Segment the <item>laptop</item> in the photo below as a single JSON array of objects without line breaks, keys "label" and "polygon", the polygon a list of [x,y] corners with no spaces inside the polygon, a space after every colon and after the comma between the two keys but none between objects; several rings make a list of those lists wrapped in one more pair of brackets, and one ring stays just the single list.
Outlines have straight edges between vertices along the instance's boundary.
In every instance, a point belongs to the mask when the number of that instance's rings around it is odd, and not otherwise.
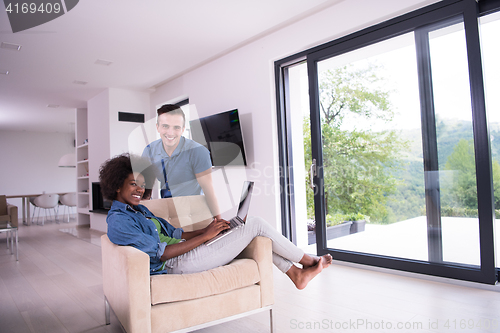
[{"label": "laptop", "polygon": [[250,181],[244,181],[243,187],[238,209],[236,216],[229,220],[229,229],[224,230],[216,236],[210,240],[206,242],[206,245],[210,245],[229,234],[238,228],[244,225],[246,221],[248,213],[254,182]]}]

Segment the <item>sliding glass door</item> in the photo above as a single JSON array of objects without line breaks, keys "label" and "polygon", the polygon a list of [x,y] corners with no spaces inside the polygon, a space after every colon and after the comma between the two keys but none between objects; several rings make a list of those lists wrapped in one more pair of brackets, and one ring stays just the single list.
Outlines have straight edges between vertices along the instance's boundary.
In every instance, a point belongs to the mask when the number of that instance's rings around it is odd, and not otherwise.
[{"label": "sliding glass door", "polygon": [[[479,226],[477,214],[477,193],[470,93],[464,25],[453,21],[448,25],[440,24],[438,29],[425,28],[317,62],[319,118],[321,133],[321,164],[323,193],[315,196],[322,204],[327,248],[441,263],[443,262],[479,266]],[[350,224],[350,232],[340,236],[331,230],[339,228]]]},{"label": "sliding glass door", "polygon": [[[283,164],[289,172],[282,178],[282,186],[295,189],[282,197],[285,222],[284,229],[292,240],[309,252],[330,253],[339,260],[487,283],[496,281],[493,240],[493,182],[498,162],[492,164],[486,114],[475,0],[462,0],[427,8],[301,54],[303,60],[290,64],[290,58],[277,66],[281,79],[277,86],[280,100],[280,123],[286,135],[281,137],[286,143],[281,155]],[[497,44],[484,33],[482,43],[490,43],[492,63],[498,64]],[[309,99],[309,106],[305,107],[304,99]],[[486,83],[494,89],[496,83]]]},{"label": "sliding glass door", "polygon": [[[419,260],[428,260],[424,170],[422,147],[422,132],[414,33],[409,33],[317,62],[319,118],[321,133],[321,155],[317,162],[322,179],[323,196],[317,191],[316,199],[322,203],[320,214],[325,216],[323,227],[326,234],[326,248]],[[335,230],[347,229],[343,232]]]}]

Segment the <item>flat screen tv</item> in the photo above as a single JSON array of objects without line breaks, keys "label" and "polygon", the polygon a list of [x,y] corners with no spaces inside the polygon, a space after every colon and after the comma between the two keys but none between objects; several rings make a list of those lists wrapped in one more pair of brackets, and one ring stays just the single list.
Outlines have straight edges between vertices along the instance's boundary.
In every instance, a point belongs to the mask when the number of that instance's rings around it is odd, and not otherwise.
[{"label": "flat screen tv", "polygon": [[102,213],[107,214],[107,213],[110,209],[112,204],[112,201],[103,198],[99,182],[93,182],[92,185],[92,212]]},{"label": "flat screen tv", "polygon": [[236,109],[190,121],[192,139],[197,142],[205,146],[211,152],[212,165],[216,167],[221,166],[236,165],[245,166],[247,165],[242,133],[238,110]]}]

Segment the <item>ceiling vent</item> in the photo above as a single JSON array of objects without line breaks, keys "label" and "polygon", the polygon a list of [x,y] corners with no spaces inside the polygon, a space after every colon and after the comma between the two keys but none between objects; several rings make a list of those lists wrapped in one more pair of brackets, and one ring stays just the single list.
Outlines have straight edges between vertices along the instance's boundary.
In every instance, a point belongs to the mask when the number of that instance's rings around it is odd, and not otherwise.
[{"label": "ceiling vent", "polygon": [[72,82],[75,84],[82,85],[86,85],[88,82],[85,81],[75,80]]}]

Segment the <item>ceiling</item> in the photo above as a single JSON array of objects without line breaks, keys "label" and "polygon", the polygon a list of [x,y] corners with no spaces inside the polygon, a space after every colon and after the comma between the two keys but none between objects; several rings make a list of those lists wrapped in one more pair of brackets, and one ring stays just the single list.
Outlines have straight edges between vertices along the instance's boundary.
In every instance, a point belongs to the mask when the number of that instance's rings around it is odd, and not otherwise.
[{"label": "ceiling", "polygon": [[[13,34],[3,1],[0,7],[0,42],[21,45],[20,51],[0,48],[0,73],[8,70],[8,74],[0,74],[0,130],[47,132],[73,132],[74,108],[85,107],[87,101],[108,87],[141,90],[153,89],[158,85],[276,30],[341,1],[337,0],[159,0],[81,0],[74,8],[52,21]],[[95,63],[102,60],[113,62],[109,65]],[[79,81],[87,84],[74,83]]]}]

